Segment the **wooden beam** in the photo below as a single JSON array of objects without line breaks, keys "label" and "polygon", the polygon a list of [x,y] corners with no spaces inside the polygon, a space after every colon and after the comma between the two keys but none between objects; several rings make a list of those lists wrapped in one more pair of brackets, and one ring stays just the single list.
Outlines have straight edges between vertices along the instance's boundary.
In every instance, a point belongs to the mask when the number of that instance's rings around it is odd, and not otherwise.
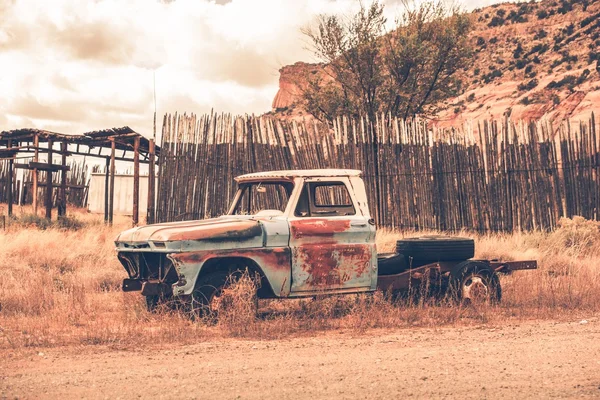
[{"label": "wooden beam", "polygon": [[62,170],[61,174],[60,195],[60,199],[58,211],[60,217],[66,216],[66,211],[67,203],[66,196],[67,174],[68,168],[66,164],[67,156],[67,142],[61,142],[61,164]]},{"label": "wooden beam", "polygon": [[113,225],[114,205],[114,194],[115,172],[115,158],[116,144],[113,138],[111,138],[111,148],[110,171],[110,185],[109,192],[110,190],[109,201],[109,225]]},{"label": "wooden beam", "polygon": [[[13,170],[14,160],[10,158],[8,169],[8,191],[7,195],[8,207],[8,217],[12,216],[13,212],[13,180],[14,168]],[[9,149],[12,147],[12,140],[9,139],[7,145]]]},{"label": "wooden beam", "polygon": [[139,173],[139,148],[140,140],[139,136],[134,138],[134,164],[133,201],[133,209],[132,222],[133,226],[137,226],[139,222],[139,182],[140,178]]},{"label": "wooden beam", "polygon": [[110,158],[106,158],[105,173],[105,181],[104,202],[104,219],[105,223],[108,223],[109,217],[108,219],[109,205],[109,184]]},{"label": "wooden beam", "polygon": [[147,223],[152,225],[155,221],[155,147],[154,140],[150,138],[149,153],[149,163],[148,186],[148,194],[147,217]]},{"label": "wooden beam", "polygon": [[[46,172],[46,199],[45,197],[46,216],[45,214],[46,219],[51,220],[52,208],[52,197],[53,193],[52,182],[52,172],[49,168]],[[52,165],[52,147],[53,143],[51,138],[48,138],[48,165]]]},{"label": "wooden beam", "polygon": [[[71,167],[64,165],[66,166],[60,165],[56,165],[49,163],[48,164],[44,163],[34,162],[33,161],[29,163],[30,170],[31,169],[37,168],[38,170],[42,170],[55,172],[60,171],[69,171]],[[51,155],[51,153],[50,152],[49,155],[49,159]]]},{"label": "wooden beam", "polygon": [[[38,195],[38,172],[37,168],[34,168],[32,174],[33,183],[32,194],[32,200],[33,212],[37,217]],[[33,162],[39,162],[39,148],[38,150],[39,142],[39,138],[38,134],[35,134],[34,139],[34,148],[35,146]]]}]

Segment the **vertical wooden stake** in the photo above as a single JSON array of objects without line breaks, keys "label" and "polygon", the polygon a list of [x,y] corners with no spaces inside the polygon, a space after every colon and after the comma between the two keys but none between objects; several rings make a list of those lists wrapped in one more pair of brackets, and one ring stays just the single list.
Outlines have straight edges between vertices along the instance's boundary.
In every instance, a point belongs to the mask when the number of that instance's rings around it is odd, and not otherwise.
[{"label": "vertical wooden stake", "polygon": [[[13,179],[14,169],[13,171],[14,160],[12,157],[9,161],[8,172],[8,186],[7,184],[8,191],[7,195],[8,207],[8,217],[12,216],[13,212]],[[8,148],[12,148],[12,140],[9,139],[7,146]]]},{"label": "vertical wooden stake", "polygon": [[61,164],[63,168],[61,172],[60,200],[59,215],[64,217],[66,214],[67,202],[66,197],[67,175],[66,167],[67,147],[67,142],[61,142]]},{"label": "vertical wooden stake", "polygon": [[[46,219],[51,220],[52,212],[53,187],[52,176],[52,170],[47,170],[46,173],[46,199],[45,197],[46,216],[45,214]],[[48,141],[48,164],[52,165],[52,155],[53,155],[52,151],[53,143],[51,138],[49,136]]]},{"label": "vertical wooden stake", "polygon": [[134,173],[133,180],[134,178],[133,187],[133,211],[132,220],[133,226],[137,226],[139,222],[139,178],[140,180],[139,171],[139,150],[140,138],[139,136],[134,139]]},{"label": "vertical wooden stake", "polygon": [[155,222],[155,162],[155,144],[153,139],[150,139],[149,144],[149,164],[148,187],[148,195],[147,218],[147,224],[151,224]]},{"label": "vertical wooden stake", "polygon": [[[32,200],[33,212],[37,217],[38,205],[38,170],[36,167],[32,172]],[[39,146],[39,138],[38,134],[35,134],[34,139],[34,155],[33,162],[39,162],[38,156],[39,152],[38,148]]]},{"label": "vertical wooden stake", "polygon": [[110,184],[109,193],[110,191],[109,198],[109,225],[113,225],[114,205],[114,198],[115,164],[115,158],[116,144],[114,138],[115,137],[111,137],[111,147],[110,170]]},{"label": "vertical wooden stake", "polygon": [[109,219],[108,214],[109,216],[109,187],[110,165],[110,158],[106,157],[105,174],[105,179],[104,202],[104,223],[108,223]]}]

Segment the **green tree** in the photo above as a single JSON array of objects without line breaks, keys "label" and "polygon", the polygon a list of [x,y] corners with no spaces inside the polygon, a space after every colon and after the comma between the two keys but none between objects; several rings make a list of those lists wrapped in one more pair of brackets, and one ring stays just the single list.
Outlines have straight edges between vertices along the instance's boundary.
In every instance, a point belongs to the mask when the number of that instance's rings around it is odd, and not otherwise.
[{"label": "green tree", "polygon": [[469,17],[456,8],[448,8],[442,3],[429,2],[414,6],[405,1],[405,13],[396,20],[395,29],[389,33],[385,33],[386,20],[383,14],[384,7],[376,0],[368,6],[361,4],[358,13],[347,19],[336,16],[320,16],[316,27],[302,30],[310,39],[314,54],[325,64],[325,78],[311,78],[304,94],[305,105],[308,111],[319,119],[330,119],[338,115],[366,115],[373,119],[376,113],[381,112],[405,118],[419,114],[429,115],[435,112],[440,101],[461,92],[461,82],[456,73],[465,66],[471,55],[471,48],[468,37],[471,25]]},{"label": "green tree", "polygon": [[326,64],[325,70],[328,75],[326,79],[315,78],[309,81],[309,86],[305,93],[305,98],[308,111],[317,117],[330,119],[339,114],[347,114],[351,115],[364,114],[374,118],[380,107],[380,97],[378,92],[383,84],[383,63],[381,59],[381,46],[377,43],[383,33],[386,20],[383,14],[383,6],[376,1],[368,7],[361,3],[358,13],[347,19],[334,15],[320,15],[316,27],[303,28],[303,33],[309,37],[312,45],[312,50],[317,57]]}]

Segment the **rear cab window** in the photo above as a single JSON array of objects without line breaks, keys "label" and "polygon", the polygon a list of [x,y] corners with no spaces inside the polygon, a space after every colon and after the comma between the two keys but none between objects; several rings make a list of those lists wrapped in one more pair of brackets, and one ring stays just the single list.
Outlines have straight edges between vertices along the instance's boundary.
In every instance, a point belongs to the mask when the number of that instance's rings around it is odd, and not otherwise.
[{"label": "rear cab window", "polygon": [[331,182],[306,182],[302,190],[295,212],[295,216],[300,217],[347,216],[356,215],[356,210],[351,196],[345,183],[341,182],[329,181]]}]

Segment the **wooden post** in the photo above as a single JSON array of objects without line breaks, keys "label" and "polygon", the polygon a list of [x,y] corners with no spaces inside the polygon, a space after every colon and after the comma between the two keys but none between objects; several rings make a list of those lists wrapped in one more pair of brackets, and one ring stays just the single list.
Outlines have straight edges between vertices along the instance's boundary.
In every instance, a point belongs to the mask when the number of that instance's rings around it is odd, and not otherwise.
[{"label": "wooden post", "polygon": [[109,219],[108,214],[109,216],[109,186],[110,162],[110,158],[106,157],[105,174],[105,181],[104,202],[104,219],[105,223],[108,223]]},{"label": "wooden post", "polygon": [[114,205],[114,197],[115,163],[115,158],[116,144],[114,138],[115,137],[111,137],[111,147],[110,170],[110,184],[109,193],[110,191],[109,198],[109,225],[113,225]]},{"label": "wooden post", "polygon": [[147,224],[151,224],[155,222],[155,162],[155,144],[153,139],[150,139],[149,144],[149,163],[148,186],[148,194],[147,217]]},{"label": "wooden post", "polygon": [[139,178],[140,180],[139,171],[139,150],[140,138],[139,136],[134,139],[134,164],[133,201],[133,211],[132,220],[133,226],[137,226],[139,222]]},{"label": "wooden post", "polygon": [[[46,172],[46,199],[45,197],[46,216],[45,214],[46,219],[51,220],[52,208],[53,187],[52,182],[52,172],[49,168]],[[52,149],[53,143],[51,138],[49,136],[48,141],[48,164],[52,165]]]},{"label": "wooden post", "polygon": [[[32,200],[33,212],[37,217],[38,205],[38,169],[34,168],[32,172]],[[33,162],[39,162],[38,156],[39,152],[38,148],[39,146],[39,138],[38,134],[35,134],[34,139],[34,155]]]},{"label": "wooden post", "polygon": [[[66,168],[64,168],[61,172],[60,200],[60,205],[58,211],[60,216],[66,216],[66,209],[67,205],[66,196],[67,176],[67,172]],[[67,142],[61,142],[61,166],[66,167],[67,148]]]},{"label": "wooden post", "polygon": [[[14,171],[13,167],[14,163],[14,159],[12,157],[9,161],[8,172],[8,186],[7,184],[8,191],[7,195],[8,207],[8,217],[12,216],[13,212],[13,177]],[[12,140],[9,139],[8,142],[7,147],[10,148],[12,147]]]}]

